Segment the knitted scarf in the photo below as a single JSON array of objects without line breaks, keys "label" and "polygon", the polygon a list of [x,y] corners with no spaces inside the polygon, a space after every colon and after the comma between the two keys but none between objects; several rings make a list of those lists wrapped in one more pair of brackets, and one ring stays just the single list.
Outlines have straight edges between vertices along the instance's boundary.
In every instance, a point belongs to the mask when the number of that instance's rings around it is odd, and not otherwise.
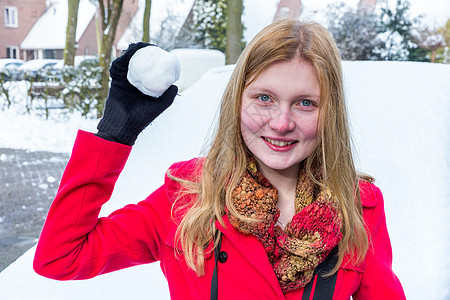
[{"label": "knitted scarf", "polygon": [[290,222],[286,225],[284,229],[277,225],[280,212],[277,206],[278,198],[278,192],[257,169],[255,161],[251,160],[247,167],[247,171],[235,189],[232,194],[233,205],[239,214],[246,218],[241,219],[227,211],[230,222],[240,232],[246,234],[252,234],[257,237],[264,247],[282,289],[284,293],[303,287],[311,280],[315,267],[322,262],[334,247],[338,244],[342,237],[340,230],[341,226],[341,220],[338,206],[329,189],[322,189],[310,179],[305,170],[301,171],[298,178],[295,197],[295,214]]}]

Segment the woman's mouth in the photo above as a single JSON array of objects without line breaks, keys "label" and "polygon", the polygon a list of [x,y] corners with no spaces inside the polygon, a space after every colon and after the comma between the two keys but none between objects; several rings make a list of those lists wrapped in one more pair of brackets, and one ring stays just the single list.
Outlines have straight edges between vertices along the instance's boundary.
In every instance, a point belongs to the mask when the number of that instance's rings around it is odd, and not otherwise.
[{"label": "woman's mouth", "polygon": [[266,137],[262,137],[265,142],[273,149],[278,151],[283,150],[289,150],[294,144],[298,142],[297,140],[284,140],[274,139]]}]

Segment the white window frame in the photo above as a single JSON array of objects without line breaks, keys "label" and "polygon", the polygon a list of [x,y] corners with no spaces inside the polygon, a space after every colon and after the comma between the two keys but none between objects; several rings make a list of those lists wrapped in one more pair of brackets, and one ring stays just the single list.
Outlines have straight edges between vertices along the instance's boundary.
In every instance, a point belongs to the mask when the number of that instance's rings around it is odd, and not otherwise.
[{"label": "white window frame", "polygon": [[17,28],[18,26],[18,14],[17,7],[11,6],[5,6],[4,9],[4,17],[5,27],[10,27]]},{"label": "white window frame", "polygon": [[6,49],[7,53],[7,57],[10,58],[19,58],[19,47],[15,46],[7,46]]}]

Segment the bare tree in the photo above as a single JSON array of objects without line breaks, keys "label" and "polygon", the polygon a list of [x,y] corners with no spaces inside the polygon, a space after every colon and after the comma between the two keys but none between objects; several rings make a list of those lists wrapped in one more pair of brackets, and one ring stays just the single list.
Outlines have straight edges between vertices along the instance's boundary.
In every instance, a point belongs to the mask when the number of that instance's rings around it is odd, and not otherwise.
[{"label": "bare tree", "polygon": [[66,40],[64,52],[64,65],[74,65],[74,60],[76,53],[77,49],[76,36],[77,21],[79,4],[79,0],[68,0],[68,18],[66,30]]},{"label": "bare tree", "polygon": [[327,5],[326,16],[327,21],[326,25],[335,40],[342,59],[349,60],[376,60],[380,59],[380,49],[384,49],[385,43],[379,36],[384,32],[380,17],[373,12],[365,8],[361,8],[355,9],[341,2],[338,2]]},{"label": "bare tree", "polygon": [[432,63],[436,62],[436,58],[437,50],[446,46],[446,44],[444,36],[440,30],[436,28],[425,27],[414,34],[415,42],[421,47],[426,49],[431,50],[431,54],[430,61]]},{"label": "bare tree", "polygon": [[150,40],[150,25],[151,7],[152,1],[150,0],[145,0],[145,6],[143,20],[143,34],[142,41],[148,43]]},{"label": "bare tree", "polygon": [[99,64],[102,69],[101,82],[100,81],[101,88],[97,102],[96,108],[98,117],[102,117],[105,100],[107,96],[109,87],[109,68],[111,60],[111,54],[118,24],[120,15],[121,14],[124,0],[100,0],[99,3],[101,18],[101,33],[99,49]]},{"label": "bare tree", "polygon": [[227,43],[226,44],[226,63],[231,64],[235,63],[240,54],[242,50],[242,46],[241,42],[243,33],[243,26],[241,18],[243,10],[243,4],[242,0],[228,0],[228,6],[227,11],[228,20],[226,30]]}]

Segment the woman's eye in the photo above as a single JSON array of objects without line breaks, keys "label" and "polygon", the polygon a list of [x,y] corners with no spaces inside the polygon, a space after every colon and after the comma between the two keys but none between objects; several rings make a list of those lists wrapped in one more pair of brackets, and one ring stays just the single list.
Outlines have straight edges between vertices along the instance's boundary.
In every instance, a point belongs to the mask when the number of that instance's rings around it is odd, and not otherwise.
[{"label": "woman's eye", "polygon": [[307,107],[312,105],[312,102],[309,100],[302,100],[300,103],[302,106]]},{"label": "woman's eye", "polygon": [[261,101],[266,102],[270,101],[270,97],[267,95],[261,95],[258,97]]}]

